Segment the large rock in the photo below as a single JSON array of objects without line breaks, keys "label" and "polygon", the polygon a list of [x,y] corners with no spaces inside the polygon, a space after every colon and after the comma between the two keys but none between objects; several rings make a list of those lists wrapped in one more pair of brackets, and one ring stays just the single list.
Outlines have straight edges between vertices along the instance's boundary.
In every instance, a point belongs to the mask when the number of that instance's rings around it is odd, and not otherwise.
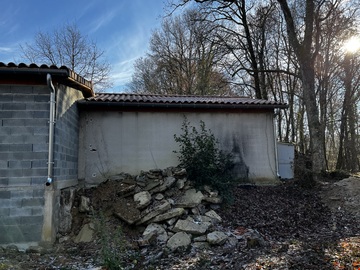
[{"label": "large rock", "polygon": [[168,238],[168,236],[166,231],[161,225],[154,223],[152,223],[148,225],[143,233],[143,240],[148,242],[150,243],[153,241],[151,240],[156,240],[156,242],[160,244],[164,244],[167,242]]},{"label": "large rock", "polygon": [[79,212],[83,213],[87,213],[90,212],[91,208],[90,210],[90,200],[89,198],[85,196],[81,196],[80,199],[80,201]]},{"label": "large rock", "polygon": [[61,192],[60,202],[59,217],[59,233],[63,234],[67,233],[71,231],[72,221],[72,215],[71,211],[73,206],[75,195],[75,189],[73,188],[69,188],[67,189],[63,189]]},{"label": "large rock", "polygon": [[192,208],[198,206],[201,202],[203,200],[204,196],[201,191],[196,191],[196,189],[188,189],[183,196],[179,198],[179,200],[174,204],[178,207],[187,208]]},{"label": "large rock", "polygon": [[189,217],[185,220],[178,220],[175,225],[173,230],[176,232],[181,232],[181,231],[196,235],[200,235],[206,233],[211,224],[212,223],[206,222],[198,222],[194,221],[191,217]]},{"label": "large rock", "polygon": [[170,204],[166,199],[163,203],[157,206],[152,209],[146,209],[148,210],[144,211],[144,216],[135,224],[139,225],[149,221],[155,217],[165,212],[171,208],[171,206]]},{"label": "large rock", "polygon": [[75,238],[74,241],[75,243],[86,242],[90,242],[93,240],[94,230],[94,225],[91,223],[89,223],[84,225],[78,234]]},{"label": "large rock", "polygon": [[221,245],[225,243],[228,237],[226,234],[220,231],[215,231],[208,234],[207,235],[207,242],[211,245]]},{"label": "large rock", "polygon": [[176,183],[176,178],[170,176],[165,178],[163,184],[155,188],[150,190],[151,195],[152,194],[160,192],[163,192],[169,188]]},{"label": "large rock", "polygon": [[212,218],[211,219],[218,221],[216,222],[221,222],[222,220],[222,218],[213,210],[211,210],[207,212],[206,211],[205,216]]},{"label": "large rock", "polygon": [[151,222],[160,222],[162,221],[171,219],[175,217],[178,217],[184,214],[185,210],[184,208],[174,208],[164,213],[157,216],[153,219],[152,218]]},{"label": "large rock", "polygon": [[142,209],[146,207],[150,204],[151,200],[151,194],[147,191],[144,191],[134,194],[134,197],[133,197],[136,204],[136,206],[138,209]]},{"label": "large rock", "polygon": [[167,245],[167,246],[171,251],[175,251],[179,249],[185,249],[185,250],[189,248],[191,243],[191,236],[188,234],[184,232],[179,232],[175,234],[168,240]]},{"label": "large rock", "polygon": [[120,198],[117,202],[113,204],[114,214],[114,215],[118,217],[127,223],[131,225],[140,220],[141,218],[141,213],[136,207],[136,203],[131,199]]}]

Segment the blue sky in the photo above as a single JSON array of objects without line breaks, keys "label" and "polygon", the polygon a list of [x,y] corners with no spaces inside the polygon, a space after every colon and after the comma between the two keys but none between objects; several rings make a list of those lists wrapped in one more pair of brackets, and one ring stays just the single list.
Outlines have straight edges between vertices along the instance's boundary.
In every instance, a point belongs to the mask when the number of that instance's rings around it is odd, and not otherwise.
[{"label": "blue sky", "polygon": [[111,76],[115,86],[109,92],[117,92],[122,91],[125,84],[130,81],[133,67],[134,60],[144,55],[148,48],[149,40],[152,30],[160,27],[162,18],[166,13],[166,0],[63,0],[59,1],[49,0],[0,0],[1,11],[0,16],[0,62],[13,62],[18,63],[27,61],[21,58],[20,44],[30,43],[38,31],[48,32],[67,23],[76,23],[83,35],[87,35],[89,39],[95,41],[100,49],[105,51],[106,59],[111,63],[112,69]]}]

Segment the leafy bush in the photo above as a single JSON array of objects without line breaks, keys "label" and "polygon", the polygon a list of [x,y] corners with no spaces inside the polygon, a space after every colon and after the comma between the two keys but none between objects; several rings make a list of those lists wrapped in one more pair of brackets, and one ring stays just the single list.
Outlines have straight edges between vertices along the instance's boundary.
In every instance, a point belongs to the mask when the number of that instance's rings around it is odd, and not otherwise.
[{"label": "leafy bush", "polygon": [[195,184],[198,189],[205,185],[209,185],[218,190],[225,200],[229,202],[232,198],[232,188],[236,180],[232,176],[231,171],[234,166],[231,154],[221,151],[218,146],[218,141],[210,130],[207,130],[203,121],[200,121],[200,132],[194,127],[190,127],[190,123],[185,116],[181,130],[184,132],[178,136],[175,133],[174,138],[179,145],[179,151],[173,151],[179,155],[180,166],[186,168],[188,176]]}]

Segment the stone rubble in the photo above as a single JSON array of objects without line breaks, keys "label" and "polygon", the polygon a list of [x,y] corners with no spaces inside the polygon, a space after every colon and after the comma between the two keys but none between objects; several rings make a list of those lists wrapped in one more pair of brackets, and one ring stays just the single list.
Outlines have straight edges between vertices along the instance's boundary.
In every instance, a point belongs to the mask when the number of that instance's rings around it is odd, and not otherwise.
[{"label": "stone rubble", "polygon": [[[121,181],[122,190],[117,191],[120,198],[116,203],[117,205],[126,204],[125,207],[114,207],[114,215],[130,225],[146,226],[141,238],[137,240],[139,247],[145,248],[151,245],[155,245],[173,252],[179,250],[186,250],[191,247],[197,249],[206,249],[212,246],[228,245],[234,248],[238,243],[248,242],[248,246],[254,246],[263,244],[262,236],[248,230],[242,233],[225,231],[221,226],[222,218],[215,212],[222,200],[217,191],[206,185],[200,190],[195,189],[193,183],[187,179],[186,169],[172,167],[164,170],[151,170],[134,177],[119,174],[110,177],[111,181]],[[74,242],[88,241],[93,231],[90,224],[85,224]],[[88,198],[82,196],[79,208],[83,211],[90,211],[91,203]]]}]

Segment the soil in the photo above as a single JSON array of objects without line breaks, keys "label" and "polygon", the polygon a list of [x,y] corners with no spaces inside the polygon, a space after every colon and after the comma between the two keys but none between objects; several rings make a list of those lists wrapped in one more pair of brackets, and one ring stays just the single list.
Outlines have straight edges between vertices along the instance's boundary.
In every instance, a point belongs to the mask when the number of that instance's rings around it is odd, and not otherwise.
[{"label": "soil", "polygon": [[[240,243],[234,247],[226,244],[206,250],[189,250],[173,253],[168,252],[157,245],[152,245],[145,248],[139,248],[138,241],[144,228],[127,225],[111,214],[119,187],[105,183],[94,189],[78,191],[77,196],[87,195],[91,200],[95,215],[78,213],[78,204],[74,205],[73,212],[74,216],[72,233],[67,236],[60,236],[60,241],[51,248],[24,253],[10,247],[0,251],[0,270],[5,269],[248,269],[360,269],[360,230],[359,217],[353,204],[358,198],[356,193],[352,193],[337,181],[320,184],[310,189],[302,187],[298,181],[287,181],[277,186],[240,186],[234,189],[234,202],[229,205],[224,205],[215,211],[224,219],[221,225],[222,231],[234,234],[247,231],[254,231],[263,240],[245,244]],[[71,240],[80,230],[82,225],[88,222],[102,225],[93,242],[76,244]],[[360,179],[354,178],[352,187],[359,188]],[[129,207],[124,197],[122,204],[116,203],[116,207]],[[349,196],[354,196],[353,201]]]}]

